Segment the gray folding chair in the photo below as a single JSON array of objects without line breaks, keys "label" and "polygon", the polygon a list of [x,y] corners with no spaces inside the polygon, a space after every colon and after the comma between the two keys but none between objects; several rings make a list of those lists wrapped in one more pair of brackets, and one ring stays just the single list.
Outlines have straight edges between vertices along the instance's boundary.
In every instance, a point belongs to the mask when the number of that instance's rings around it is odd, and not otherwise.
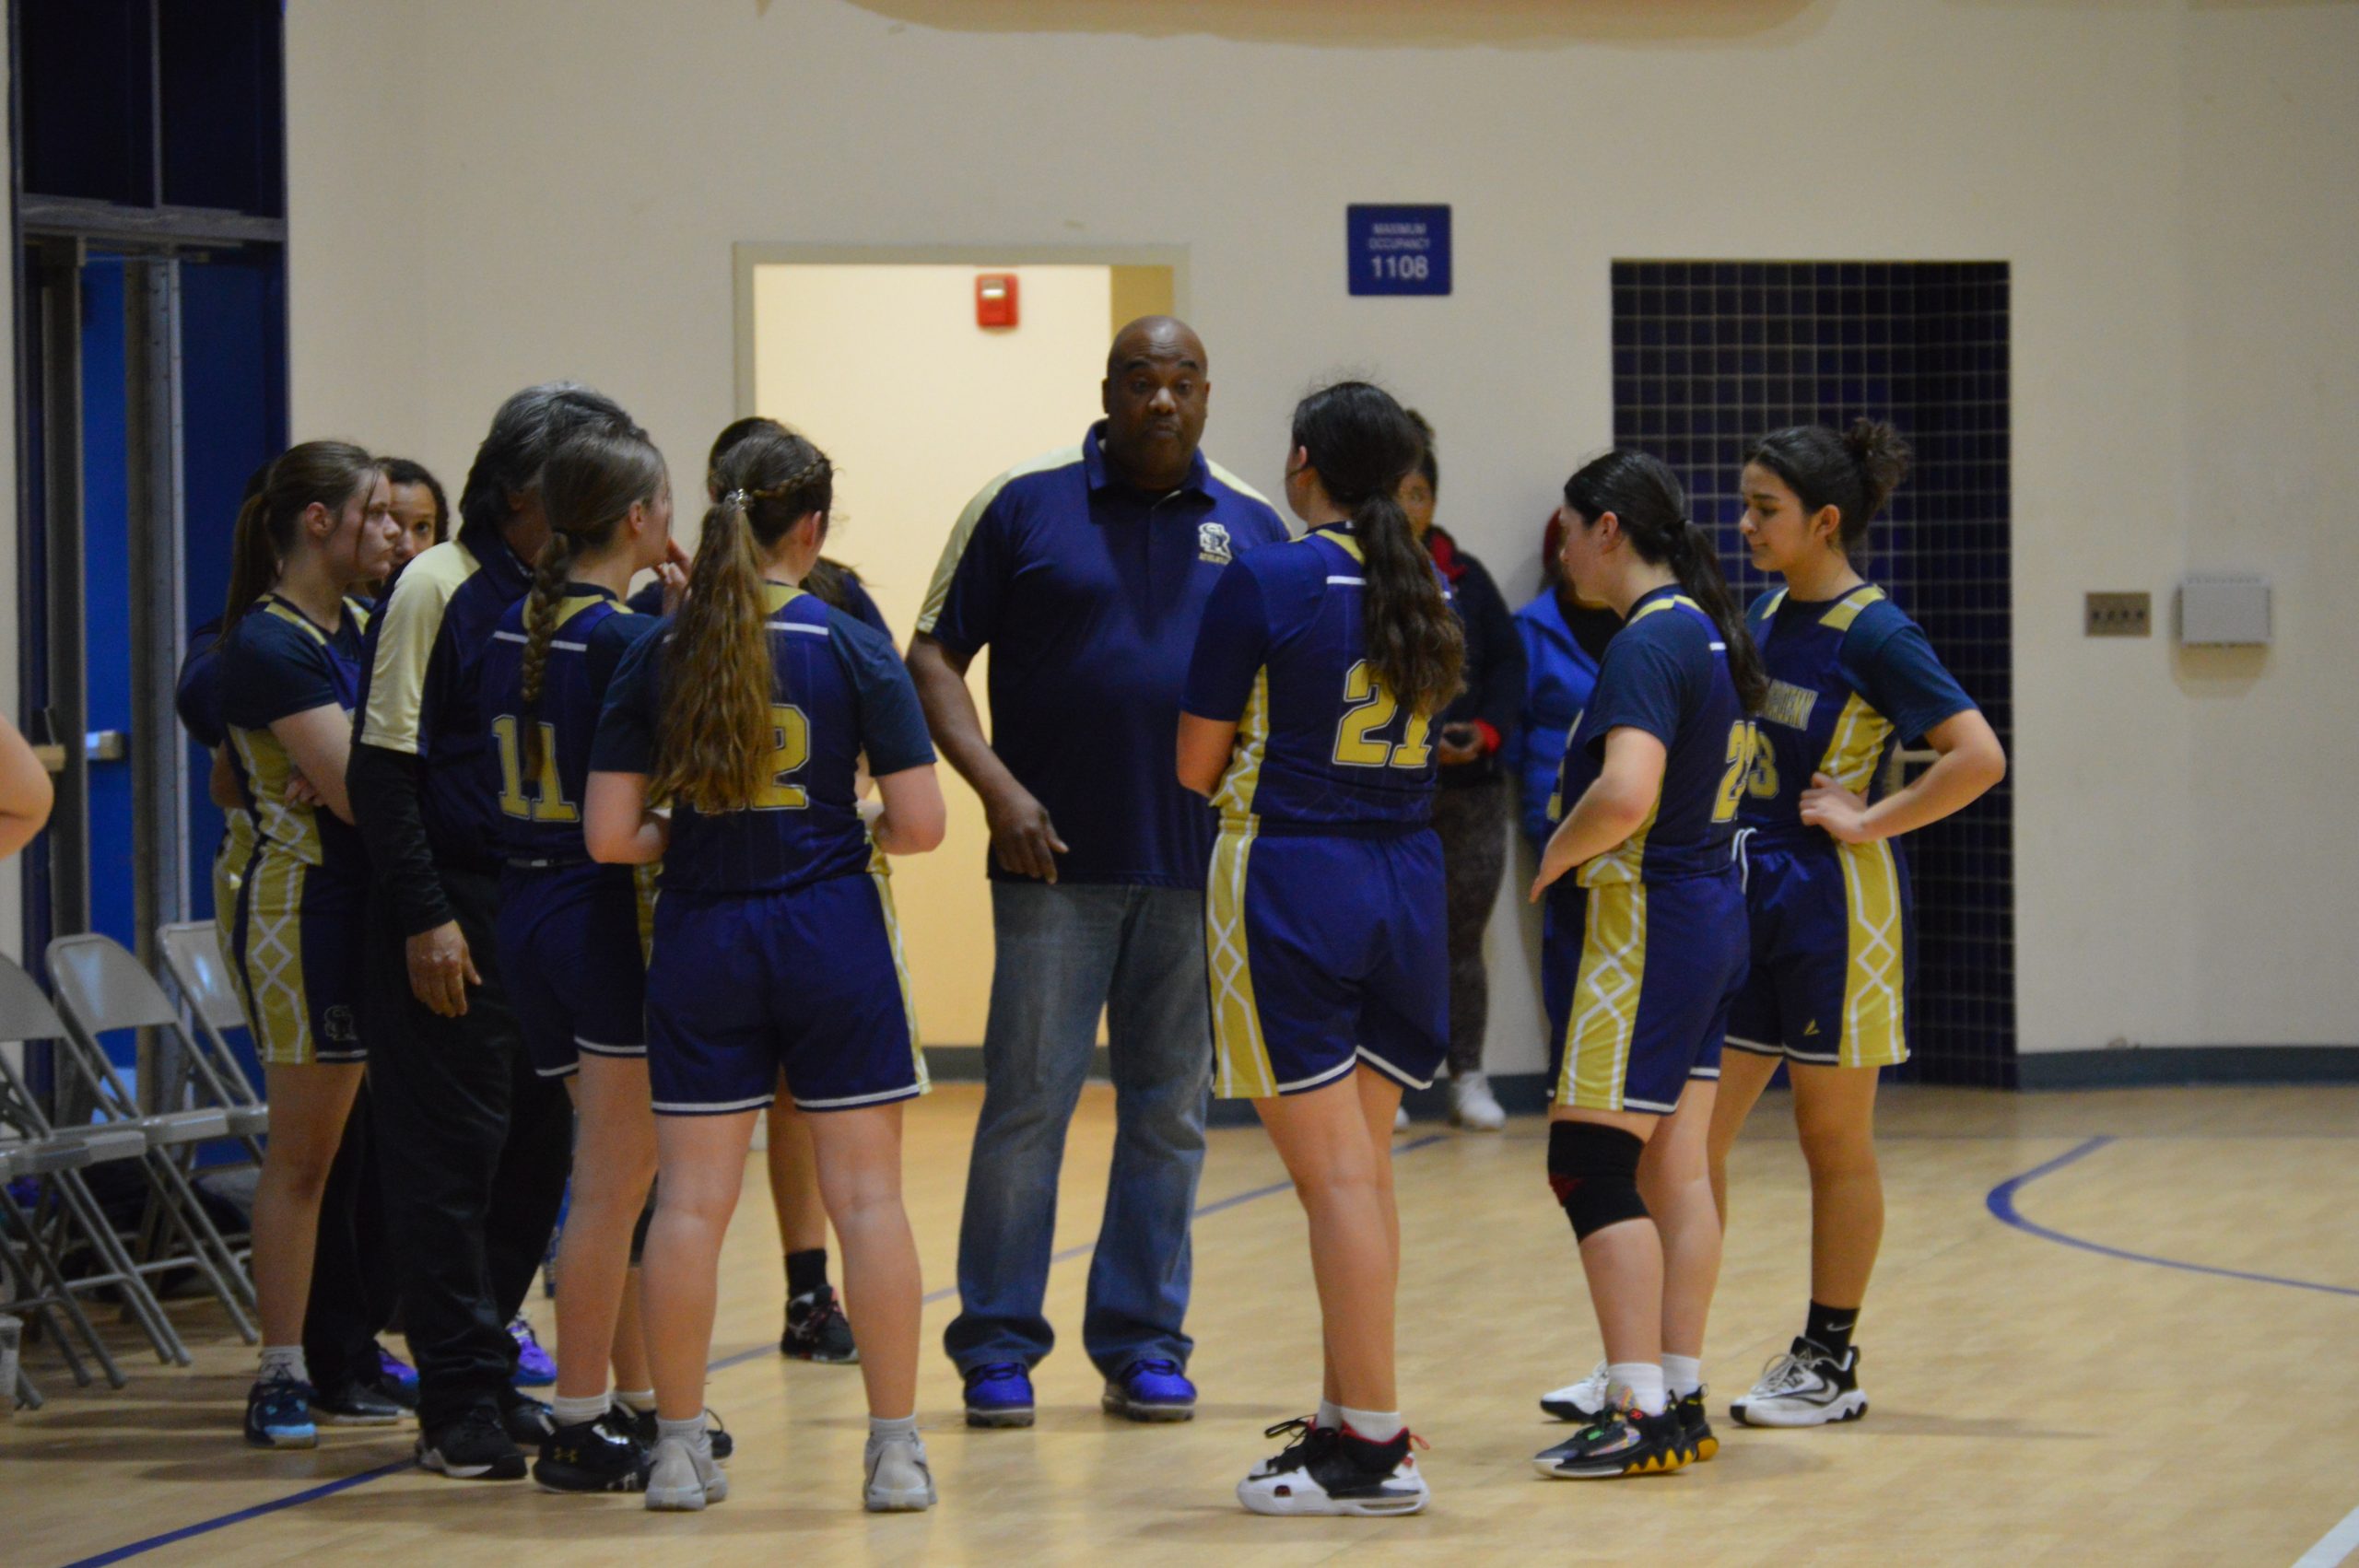
[{"label": "gray folding chair", "polygon": [[[27,1257],[10,1258],[22,1295],[41,1298],[38,1314],[53,1307],[65,1314],[113,1387],[123,1387],[124,1377],[84,1314],[78,1295],[112,1287],[166,1364],[189,1364],[190,1355],[80,1173],[94,1165],[147,1159],[148,1141],[137,1129],[88,1126],[61,1133],[52,1126],[5,1051],[0,1051],[0,1144],[15,1175],[38,1177],[41,1189],[29,1211],[0,1182],[0,1213]],[[66,1028],[36,983],[16,964],[0,955],[0,1042],[65,1042]],[[96,1268],[69,1272],[65,1260],[77,1241],[98,1259]],[[66,1335],[54,1333],[77,1383],[89,1382]]]},{"label": "gray folding chair", "polygon": [[[45,950],[60,1012],[67,1027],[61,1053],[75,1071],[103,1125],[138,1129],[149,1143],[144,1164],[153,1196],[144,1273],[191,1264],[198,1270],[248,1343],[257,1342],[252,1286],[241,1261],[202,1205],[180,1157],[203,1143],[234,1137],[228,1110],[219,1105],[145,1114],[103,1050],[100,1036],[114,1031],[154,1028],[172,1036],[194,1060],[197,1053],[168,996],[133,955],[108,937],[90,934],[58,938]],[[163,1226],[178,1232],[187,1246],[185,1254],[161,1258]],[[250,1136],[242,1140],[251,1157],[259,1160],[259,1147]]]},{"label": "gray folding chair", "polygon": [[268,1108],[227,1039],[226,1031],[249,1027],[241,999],[234,984],[215,921],[167,923],[157,930],[158,950],[164,968],[194,1025],[182,1033],[203,1048],[191,1052],[192,1066],[206,1095],[228,1113],[232,1135],[252,1140],[268,1131]]}]

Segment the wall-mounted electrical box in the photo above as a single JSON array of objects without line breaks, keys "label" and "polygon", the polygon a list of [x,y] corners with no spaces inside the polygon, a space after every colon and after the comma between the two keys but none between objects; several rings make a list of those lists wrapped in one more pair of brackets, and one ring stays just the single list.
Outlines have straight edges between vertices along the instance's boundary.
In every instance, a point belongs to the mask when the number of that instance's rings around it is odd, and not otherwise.
[{"label": "wall-mounted electrical box", "polygon": [[2182,646],[2266,646],[2272,641],[2272,608],[2271,585],[2265,578],[2250,575],[2211,574],[2190,576],[2182,580],[2178,593],[2178,639]]},{"label": "wall-mounted electrical box", "polygon": [[2151,635],[2151,594],[2144,591],[2127,592],[2088,592],[2084,599],[2084,635],[2090,637],[2118,637],[2143,638]]},{"label": "wall-mounted electrical box", "polygon": [[1018,325],[1018,278],[1013,274],[990,273],[978,275],[976,281],[977,325],[983,328],[1013,328]]}]

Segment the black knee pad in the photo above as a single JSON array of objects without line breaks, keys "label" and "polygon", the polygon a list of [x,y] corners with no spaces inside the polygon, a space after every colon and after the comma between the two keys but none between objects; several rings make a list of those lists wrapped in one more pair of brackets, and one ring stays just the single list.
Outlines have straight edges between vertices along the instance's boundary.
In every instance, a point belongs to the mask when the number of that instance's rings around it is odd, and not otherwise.
[{"label": "black knee pad", "polygon": [[638,1267],[641,1262],[649,1228],[655,1210],[656,1197],[654,1188],[651,1185],[632,1235],[629,1254],[629,1261],[632,1267]]},{"label": "black knee pad", "polygon": [[1624,1221],[1647,1218],[1649,1213],[1637,1184],[1637,1172],[1645,1143],[1633,1133],[1597,1123],[1558,1120],[1551,1125],[1547,1164],[1552,1190],[1567,1213],[1579,1240]]}]

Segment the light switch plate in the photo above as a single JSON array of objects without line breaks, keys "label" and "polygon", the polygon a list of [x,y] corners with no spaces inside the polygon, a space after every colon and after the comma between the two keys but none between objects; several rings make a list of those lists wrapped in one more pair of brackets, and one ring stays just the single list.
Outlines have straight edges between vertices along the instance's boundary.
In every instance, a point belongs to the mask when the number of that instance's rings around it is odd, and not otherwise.
[{"label": "light switch plate", "polygon": [[2151,636],[2151,593],[2146,591],[2127,592],[2090,592],[2085,595],[2084,635],[2090,637],[2117,637],[2143,638]]}]

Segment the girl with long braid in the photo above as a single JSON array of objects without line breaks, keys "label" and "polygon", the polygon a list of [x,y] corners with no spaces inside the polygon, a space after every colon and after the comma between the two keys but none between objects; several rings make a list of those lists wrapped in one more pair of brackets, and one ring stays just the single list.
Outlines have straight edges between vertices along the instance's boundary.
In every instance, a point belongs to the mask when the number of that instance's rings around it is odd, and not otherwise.
[{"label": "girl with long braid", "polygon": [[527,596],[502,614],[483,658],[481,681],[505,865],[496,932],[500,965],[534,1071],[567,1083],[580,1121],[569,1204],[557,1258],[558,1351],[553,1433],[544,1440],[533,1475],[545,1491],[630,1492],[643,1484],[648,1461],[626,1410],[611,1410],[607,1382],[610,1347],[621,1400],[650,1398],[644,1352],[625,1305],[632,1233],[654,1173],[655,1147],[649,1097],[639,894],[631,870],[595,863],[585,847],[581,815],[597,720],[618,661],[657,621],[630,612],[620,601],[635,574],[667,558],[673,507],[665,462],[643,433],[634,429],[578,434],[550,454],[539,484],[550,531]]},{"label": "girl with long braid", "polygon": [[[664,865],[648,982],[649,1060],[661,1176],[644,1257],[644,1319],[658,1404],[657,1440],[645,1501],[651,1510],[698,1510],[728,1495],[706,1422],[704,1394],[722,1238],[740,1193],[754,1122],[784,1083],[812,1130],[823,1201],[840,1238],[870,1416],[863,1494],[872,1511],[923,1510],[936,1495],[914,1418],[921,1279],[900,1191],[901,1103],[927,1089],[885,860],[937,847],[945,821],[930,741],[911,683],[889,640],[801,589],[827,537],[833,473],[825,456],[800,436],[749,438],[724,456],[679,614],[634,649],[614,679],[593,755],[585,827],[590,851],[603,862]],[[882,810],[865,818],[853,782],[864,753]]]}]

